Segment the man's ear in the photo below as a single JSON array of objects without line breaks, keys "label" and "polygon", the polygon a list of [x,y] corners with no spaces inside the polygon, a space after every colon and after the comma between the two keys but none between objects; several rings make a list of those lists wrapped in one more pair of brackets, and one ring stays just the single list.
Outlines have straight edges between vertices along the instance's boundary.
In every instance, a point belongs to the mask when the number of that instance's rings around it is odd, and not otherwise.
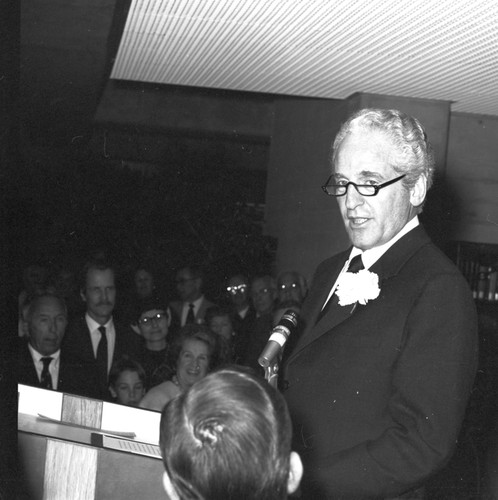
[{"label": "man's ear", "polygon": [[298,453],[291,450],[290,457],[290,466],[289,475],[287,483],[287,490],[288,494],[294,493],[298,488],[302,478],[303,472],[303,467],[302,462]]},{"label": "man's ear", "polygon": [[177,493],[172,484],[169,476],[166,470],[163,474],[163,486],[169,499],[170,500],[180,500],[180,499]]},{"label": "man's ear", "polygon": [[410,200],[411,204],[415,207],[419,207],[424,201],[427,193],[427,179],[425,175],[420,175],[413,187],[410,191]]},{"label": "man's ear", "polygon": [[20,320],[21,324],[21,330],[23,337],[30,338],[29,331],[29,322],[25,319],[23,318]]},{"label": "man's ear", "polygon": [[85,301],[86,303],[86,298],[83,287],[81,290],[80,288],[80,296],[84,303]]}]

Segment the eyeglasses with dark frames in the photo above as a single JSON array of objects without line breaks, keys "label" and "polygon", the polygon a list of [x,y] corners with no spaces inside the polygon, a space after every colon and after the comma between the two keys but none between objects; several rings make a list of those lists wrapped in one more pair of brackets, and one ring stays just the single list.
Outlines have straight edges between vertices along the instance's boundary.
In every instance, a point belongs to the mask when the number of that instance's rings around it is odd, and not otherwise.
[{"label": "eyeglasses with dark frames", "polygon": [[168,314],[164,312],[160,312],[152,316],[146,316],[138,320],[139,324],[144,325],[152,324],[153,320],[158,322],[162,320],[163,319],[168,319]]},{"label": "eyeglasses with dark frames", "polygon": [[349,182],[342,184],[328,184],[334,179],[334,175],[331,175],[327,180],[326,184],[322,186],[322,190],[328,195],[338,197],[346,195],[349,185],[354,186],[358,193],[363,196],[376,196],[381,189],[399,181],[407,175],[403,173],[403,175],[388,181],[381,184],[357,184],[353,182]]}]

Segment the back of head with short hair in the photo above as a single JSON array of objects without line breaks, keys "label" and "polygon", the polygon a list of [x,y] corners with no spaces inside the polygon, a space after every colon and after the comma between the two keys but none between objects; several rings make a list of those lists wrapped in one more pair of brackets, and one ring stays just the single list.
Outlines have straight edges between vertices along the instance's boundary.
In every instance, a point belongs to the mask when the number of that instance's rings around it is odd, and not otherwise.
[{"label": "back of head with short hair", "polygon": [[283,397],[264,380],[245,370],[233,367],[213,372],[166,405],[162,414],[160,430],[160,445],[165,467],[174,488],[181,499],[195,499],[216,500],[220,499],[273,500],[287,498],[287,483],[292,430],[289,414]]}]

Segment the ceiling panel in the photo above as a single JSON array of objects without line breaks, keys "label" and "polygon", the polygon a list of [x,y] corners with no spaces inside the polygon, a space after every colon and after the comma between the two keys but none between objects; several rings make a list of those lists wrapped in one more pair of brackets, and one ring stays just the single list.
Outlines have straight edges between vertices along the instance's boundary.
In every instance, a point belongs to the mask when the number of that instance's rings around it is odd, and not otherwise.
[{"label": "ceiling panel", "polygon": [[342,99],[356,92],[363,92],[453,101],[453,111],[498,115],[498,2],[494,0],[355,0],[168,0],[133,0],[110,78],[157,83],[314,97]]}]

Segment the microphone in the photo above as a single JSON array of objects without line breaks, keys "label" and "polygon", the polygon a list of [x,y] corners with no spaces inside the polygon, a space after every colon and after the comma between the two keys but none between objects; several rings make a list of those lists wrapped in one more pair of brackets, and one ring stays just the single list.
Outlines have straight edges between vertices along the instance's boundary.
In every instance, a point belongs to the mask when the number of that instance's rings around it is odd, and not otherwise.
[{"label": "microphone", "polygon": [[297,313],[291,309],[287,309],[276,326],[272,330],[268,341],[262,353],[258,359],[258,363],[264,368],[271,366],[280,354],[290,334],[296,330],[297,324]]}]

